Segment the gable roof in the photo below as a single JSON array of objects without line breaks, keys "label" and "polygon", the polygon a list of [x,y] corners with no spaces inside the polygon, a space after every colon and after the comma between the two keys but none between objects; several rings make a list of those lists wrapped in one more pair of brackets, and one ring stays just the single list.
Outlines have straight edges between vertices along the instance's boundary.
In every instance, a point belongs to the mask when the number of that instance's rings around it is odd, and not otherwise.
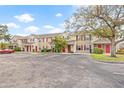
[{"label": "gable roof", "polygon": [[103,44],[112,43],[106,38],[99,38],[92,43],[96,44]]},{"label": "gable roof", "polygon": [[45,34],[37,35],[32,35],[37,38],[46,37],[54,37],[58,35],[61,35],[63,33],[53,33],[49,34]]}]

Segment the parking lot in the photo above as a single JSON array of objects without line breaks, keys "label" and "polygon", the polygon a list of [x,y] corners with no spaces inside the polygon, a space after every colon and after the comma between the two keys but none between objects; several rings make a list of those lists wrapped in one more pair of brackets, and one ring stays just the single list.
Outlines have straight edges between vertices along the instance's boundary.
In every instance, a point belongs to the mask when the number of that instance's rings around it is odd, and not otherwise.
[{"label": "parking lot", "polygon": [[95,61],[86,54],[41,54],[23,53],[16,53],[12,54],[1,54],[0,57],[0,87],[19,87],[17,88],[24,87],[31,87],[42,88],[46,87],[59,88],[69,88],[76,87],[74,88],[91,87],[124,87],[124,64],[123,64],[103,63]]}]

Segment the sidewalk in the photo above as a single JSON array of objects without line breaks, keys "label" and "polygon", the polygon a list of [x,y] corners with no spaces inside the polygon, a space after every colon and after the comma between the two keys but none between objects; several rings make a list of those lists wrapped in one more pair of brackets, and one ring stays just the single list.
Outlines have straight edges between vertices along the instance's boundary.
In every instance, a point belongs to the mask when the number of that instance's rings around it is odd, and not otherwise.
[{"label": "sidewalk", "polygon": [[81,55],[83,54],[88,55],[92,55],[89,53],[61,53],[49,52],[43,52],[45,53],[39,52],[31,52],[29,53],[36,54],[58,54],[67,55],[65,54],[70,55]]}]

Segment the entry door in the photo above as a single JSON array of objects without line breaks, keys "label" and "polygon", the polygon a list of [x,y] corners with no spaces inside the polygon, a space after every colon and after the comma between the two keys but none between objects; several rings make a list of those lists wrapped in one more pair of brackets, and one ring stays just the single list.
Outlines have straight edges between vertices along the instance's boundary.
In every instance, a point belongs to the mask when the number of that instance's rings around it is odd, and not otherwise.
[{"label": "entry door", "polygon": [[35,46],[36,51],[37,53],[37,46]]},{"label": "entry door", "polygon": [[101,48],[103,46],[100,44],[98,44],[98,48]]},{"label": "entry door", "polygon": [[27,53],[29,51],[29,47],[27,45]]},{"label": "entry door", "polygon": [[63,52],[65,52],[65,48],[63,48]]},{"label": "entry door", "polygon": [[107,44],[106,47],[106,53],[110,53],[110,44]]},{"label": "entry door", "polygon": [[68,45],[68,52],[71,52],[71,45]]}]

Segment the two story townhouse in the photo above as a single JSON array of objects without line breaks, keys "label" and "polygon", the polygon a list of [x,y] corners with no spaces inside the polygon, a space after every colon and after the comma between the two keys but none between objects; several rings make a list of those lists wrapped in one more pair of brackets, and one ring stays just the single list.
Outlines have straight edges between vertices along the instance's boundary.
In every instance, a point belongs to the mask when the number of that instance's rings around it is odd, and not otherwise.
[{"label": "two story townhouse", "polygon": [[[52,42],[55,37],[59,35],[64,37],[66,39],[67,43],[67,47],[66,47],[61,51],[63,52],[80,53],[90,53],[94,51],[92,50],[96,47],[101,48],[104,50],[104,53],[110,53],[111,49],[111,43],[108,39],[104,38],[99,38],[94,36],[90,33],[88,32],[83,31],[79,32],[67,32],[61,33],[47,34],[37,35],[21,36],[14,36],[11,40],[11,42],[13,46],[10,47],[17,47],[15,46],[21,47],[22,52],[23,51],[30,52],[40,52],[42,49],[47,48],[45,49],[50,49],[54,50],[54,44]],[[124,42],[120,42],[122,43],[118,44],[116,50],[121,49],[119,48],[124,48]]]},{"label": "two story townhouse", "polygon": [[12,45],[10,46],[11,48],[20,47],[22,51],[31,52],[38,52],[45,48],[50,49],[52,49],[51,41],[52,43],[52,41],[55,37],[56,36],[60,34],[61,33],[54,33],[56,34],[51,34],[37,35],[31,34],[33,35],[25,36],[19,36],[15,35],[11,40]]}]

